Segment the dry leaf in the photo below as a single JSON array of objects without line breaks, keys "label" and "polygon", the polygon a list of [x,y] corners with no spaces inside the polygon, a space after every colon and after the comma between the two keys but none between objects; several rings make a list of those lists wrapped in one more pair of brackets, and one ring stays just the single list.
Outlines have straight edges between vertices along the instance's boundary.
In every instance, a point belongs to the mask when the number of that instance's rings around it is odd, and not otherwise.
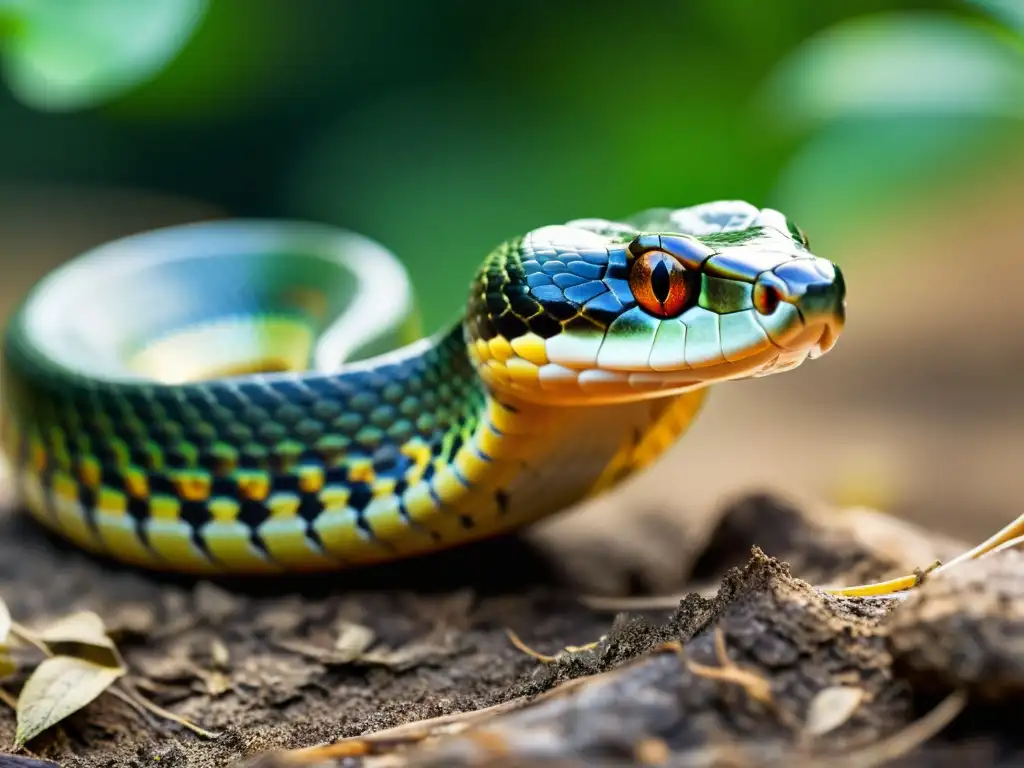
[{"label": "dry leaf", "polygon": [[8,608],[2,599],[0,599],[0,648],[5,646],[12,627],[12,620]]},{"label": "dry leaf", "polygon": [[353,661],[366,665],[375,665],[385,667],[394,671],[405,671],[425,663],[431,663],[450,656],[454,653],[454,648],[434,642],[430,638],[412,642],[396,649],[382,648],[366,652]]},{"label": "dry leaf", "polygon": [[375,639],[375,634],[373,630],[365,626],[353,622],[341,621],[339,625],[339,634],[335,644],[334,650],[344,658],[350,660],[354,660],[360,657],[373,643]]},{"label": "dry leaf", "polygon": [[864,698],[865,692],[862,688],[842,686],[833,686],[822,690],[814,698],[809,707],[805,729],[808,734],[814,736],[821,736],[841,726],[851,717]]},{"label": "dry leaf", "polygon": [[198,613],[215,624],[220,624],[246,606],[242,600],[226,590],[209,582],[203,581],[198,584],[194,593],[195,608]]},{"label": "dry leaf", "polygon": [[230,654],[226,645],[219,639],[215,638],[211,643],[211,659],[214,667],[224,670],[229,668],[230,664]]},{"label": "dry leaf", "polygon": [[96,614],[89,611],[84,611],[75,613],[56,621],[39,634],[39,639],[48,644],[67,642],[82,643],[110,649],[114,648],[113,643],[107,635],[103,620]]},{"label": "dry leaf", "polygon": [[139,636],[149,636],[158,623],[157,608],[154,604],[140,603],[126,603],[114,607],[112,615],[108,615],[106,623],[108,635],[115,637],[128,634]]},{"label": "dry leaf", "polygon": [[205,685],[205,691],[210,697],[217,698],[232,689],[232,683],[231,679],[226,673],[219,671],[203,674],[203,681]]},{"label": "dry leaf", "polygon": [[122,663],[115,645],[106,633],[106,629],[102,620],[96,613],[83,611],[68,616],[53,623],[39,634],[38,638],[56,655],[81,657],[99,665],[110,667],[121,667]]},{"label": "dry leaf", "polygon": [[57,656],[44,660],[27,680],[18,699],[15,749],[19,749],[27,742],[91,702],[125,673],[123,668],[96,664],[84,659],[66,656]]}]

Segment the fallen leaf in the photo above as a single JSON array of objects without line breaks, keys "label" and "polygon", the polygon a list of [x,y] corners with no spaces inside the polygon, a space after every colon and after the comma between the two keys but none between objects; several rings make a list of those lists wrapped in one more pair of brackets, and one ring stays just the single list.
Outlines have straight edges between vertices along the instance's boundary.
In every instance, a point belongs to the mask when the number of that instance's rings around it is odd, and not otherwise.
[{"label": "fallen leaf", "polygon": [[219,671],[215,671],[210,673],[204,673],[203,677],[203,681],[205,685],[205,693],[214,698],[216,698],[231,690],[232,686],[231,678],[223,672]]},{"label": "fallen leaf", "polygon": [[0,599],[0,648],[5,646],[12,627],[12,620],[8,608],[2,599]]},{"label": "fallen leaf", "polygon": [[121,604],[113,609],[113,614],[107,617],[107,634],[115,638],[120,635],[133,635],[143,637],[149,636],[158,623],[157,608],[154,604],[138,603]]},{"label": "fallen leaf", "polygon": [[374,642],[375,634],[373,630],[365,626],[353,622],[341,621],[339,625],[339,633],[333,649],[343,657],[352,660],[359,658]]},{"label": "fallen leaf", "polygon": [[274,645],[282,650],[312,659],[324,664],[336,663],[341,664],[347,663],[351,660],[347,654],[339,654],[313,643],[301,640],[275,640]]},{"label": "fallen leaf", "polygon": [[204,581],[197,584],[194,594],[195,611],[215,625],[221,623],[244,608],[245,604],[242,600],[226,590],[209,582]]},{"label": "fallen leaf", "polygon": [[72,614],[53,623],[37,636],[55,655],[79,657],[100,665],[119,669],[122,664],[117,648],[107,634],[103,621],[97,614],[87,611]]},{"label": "fallen leaf", "polygon": [[221,670],[229,669],[230,664],[230,654],[226,645],[219,639],[215,638],[211,643],[211,659],[214,666]]},{"label": "fallen leaf", "polygon": [[300,599],[290,596],[283,598],[279,598],[269,605],[264,604],[254,620],[256,628],[265,632],[295,635],[300,625],[310,617],[310,610]]},{"label": "fallen leaf", "polygon": [[164,683],[175,684],[188,684],[197,677],[195,664],[189,659],[186,649],[181,646],[174,646],[165,652],[147,651],[137,655],[133,660],[133,669],[137,670],[143,677]]},{"label": "fallen leaf", "polygon": [[67,656],[56,656],[45,660],[35,670],[24,685],[18,700],[15,748],[20,749],[24,744],[94,700],[125,673],[124,668],[101,665],[84,659]]},{"label": "fallen leaf", "polygon": [[842,686],[834,686],[823,689],[815,696],[809,707],[805,729],[808,734],[814,736],[821,736],[837,728],[846,722],[854,713],[864,697],[865,692],[862,688]]},{"label": "fallen leaf", "polygon": [[435,663],[454,654],[455,648],[448,644],[442,644],[431,639],[426,639],[412,642],[399,648],[382,648],[366,652],[353,661],[363,665],[381,666],[397,672],[404,671],[425,664]]},{"label": "fallen leaf", "polygon": [[39,634],[39,638],[48,644],[66,642],[73,642],[84,643],[112,649],[114,645],[108,636],[102,619],[95,613],[88,611],[83,611],[72,614],[57,621],[50,625]]}]

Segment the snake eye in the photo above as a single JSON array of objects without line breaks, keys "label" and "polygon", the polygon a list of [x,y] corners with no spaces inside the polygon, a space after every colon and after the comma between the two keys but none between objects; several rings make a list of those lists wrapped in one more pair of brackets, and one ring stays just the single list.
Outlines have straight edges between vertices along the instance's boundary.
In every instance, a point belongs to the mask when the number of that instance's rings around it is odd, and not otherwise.
[{"label": "snake eye", "polygon": [[683,265],[674,257],[662,251],[652,250],[641,254],[632,265],[629,278],[629,285],[636,300],[645,311],[658,317],[669,318],[680,314],[686,307],[691,294],[687,271]]}]

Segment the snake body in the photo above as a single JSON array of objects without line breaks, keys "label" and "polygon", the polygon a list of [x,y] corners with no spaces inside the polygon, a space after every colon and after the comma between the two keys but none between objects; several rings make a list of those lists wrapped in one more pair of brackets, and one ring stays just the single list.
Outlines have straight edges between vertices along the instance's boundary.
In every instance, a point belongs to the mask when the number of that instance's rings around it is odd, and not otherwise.
[{"label": "snake body", "polygon": [[844,325],[845,285],[836,265],[813,255],[802,232],[779,212],[733,200],[679,209],[657,209],[620,221],[588,219],[538,228],[495,247],[473,278],[463,316],[433,337],[419,338],[410,282],[400,262],[380,245],[361,236],[315,224],[267,221],[207,222],[156,230],[105,244],[44,277],[16,310],[5,332],[2,377],[2,438],[22,504],[44,525],[88,551],[147,568],[198,573],[261,573],[330,570],[406,557],[511,531],[613,487],[660,456],[686,430],[713,383],[786,371],[830,349]]}]

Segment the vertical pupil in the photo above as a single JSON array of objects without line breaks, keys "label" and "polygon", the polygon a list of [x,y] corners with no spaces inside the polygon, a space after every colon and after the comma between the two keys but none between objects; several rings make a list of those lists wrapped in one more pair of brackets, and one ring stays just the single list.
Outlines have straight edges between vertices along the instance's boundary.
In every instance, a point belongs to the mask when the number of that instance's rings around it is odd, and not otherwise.
[{"label": "vertical pupil", "polygon": [[669,296],[671,283],[670,276],[670,270],[663,259],[656,264],[651,273],[651,287],[654,294],[660,303],[664,303]]}]

